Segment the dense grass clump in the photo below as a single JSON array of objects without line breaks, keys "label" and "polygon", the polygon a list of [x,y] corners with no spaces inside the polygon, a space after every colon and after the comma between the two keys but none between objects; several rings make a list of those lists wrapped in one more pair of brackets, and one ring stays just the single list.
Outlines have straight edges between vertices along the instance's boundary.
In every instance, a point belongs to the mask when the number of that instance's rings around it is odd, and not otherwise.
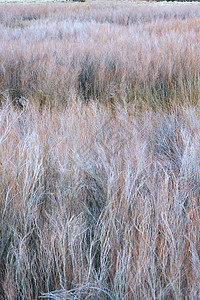
[{"label": "dense grass clump", "polygon": [[0,18],[0,217],[0,299],[55,299],[110,299],[114,300],[151,299],[200,299],[200,294],[200,208],[200,131],[199,90],[200,52],[199,47],[200,9],[198,5],[174,5],[119,3],[69,3],[54,4],[1,5]]},{"label": "dense grass clump", "polygon": [[128,110],[119,106],[114,109],[100,109],[92,102],[85,107],[80,101],[62,112],[45,110],[39,113],[32,107],[28,108],[20,113],[10,107],[3,108],[0,112],[0,148],[1,158],[0,169],[1,195],[0,208],[1,218],[0,229],[1,293],[4,299],[35,299],[42,295],[49,299],[133,299],[138,298],[145,299],[198,299],[200,295],[199,282],[200,263],[199,259],[200,225],[199,197],[200,187],[199,181],[200,171],[199,155],[200,151],[199,134],[200,115],[195,110],[189,108],[166,114],[162,112],[145,112],[139,116],[132,105]]}]

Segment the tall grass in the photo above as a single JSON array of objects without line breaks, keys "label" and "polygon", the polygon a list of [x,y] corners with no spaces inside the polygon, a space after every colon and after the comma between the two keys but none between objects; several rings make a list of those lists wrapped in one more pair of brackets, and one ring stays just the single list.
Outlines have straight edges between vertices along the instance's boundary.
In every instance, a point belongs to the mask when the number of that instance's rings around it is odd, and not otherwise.
[{"label": "tall grass", "polygon": [[101,102],[110,101],[134,102],[138,106],[147,105],[155,107],[164,105],[169,107],[173,103],[188,102],[193,105],[198,104],[199,92],[199,72],[200,68],[199,59],[199,19],[200,11],[199,6],[195,4],[188,6],[165,6],[145,5],[127,4],[73,4],[69,5],[62,4],[18,5],[1,5],[0,58],[0,79],[1,93],[8,91],[11,99],[29,98],[36,102],[56,106],[68,104],[70,97],[76,95],[86,101],[91,98]]},{"label": "tall grass", "polygon": [[189,108],[168,114],[161,112],[145,112],[140,116],[132,105],[127,111],[119,106],[115,108],[115,115],[109,108],[100,110],[93,101],[85,107],[80,101],[62,112],[43,110],[42,115],[32,107],[20,113],[11,107],[5,107],[0,112],[0,146],[1,160],[0,167],[1,219],[0,230],[1,291],[2,299],[36,299],[40,296],[52,299],[198,299],[200,295],[199,278],[200,274],[199,247],[199,226],[200,222],[199,201],[199,186],[200,166],[199,162],[200,144],[199,128],[200,120],[199,113]]},{"label": "tall grass", "polygon": [[200,168],[199,60],[199,6],[195,4],[187,6],[162,6],[132,4],[103,4],[69,4],[1,5],[0,18],[0,181],[0,299],[127,299],[200,299],[200,235],[199,184]]}]

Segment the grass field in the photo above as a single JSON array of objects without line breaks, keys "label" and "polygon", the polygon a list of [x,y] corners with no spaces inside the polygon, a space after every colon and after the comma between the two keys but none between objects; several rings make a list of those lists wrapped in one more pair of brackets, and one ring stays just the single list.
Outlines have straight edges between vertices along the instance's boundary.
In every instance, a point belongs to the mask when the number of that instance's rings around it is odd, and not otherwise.
[{"label": "grass field", "polygon": [[1,4],[0,13],[0,217],[0,299],[110,299],[114,300],[151,299],[200,299],[200,113],[199,109],[200,73],[200,8],[199,4],[181,5],[162,5],[106,2],[100,3]]}]

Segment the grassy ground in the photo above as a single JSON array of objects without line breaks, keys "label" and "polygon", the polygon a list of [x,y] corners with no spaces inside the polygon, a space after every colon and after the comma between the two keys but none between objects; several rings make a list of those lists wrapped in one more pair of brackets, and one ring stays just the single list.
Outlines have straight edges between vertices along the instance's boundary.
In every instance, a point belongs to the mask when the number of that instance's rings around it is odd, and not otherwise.
[{"label": "grassy ground", "polygon": [[163,6],[107,3],[103,5],[98,3],[2,5],[0,12],[0,91],[1,95],[0,128],[0,299],[148,299],[199,299],[200,295],[200,221],[199,198],[200,154],[199,73],[200,67],[199,54],[200,7],[196,4],[185,6]]},{"label": "grassy ground", "polygon": [[199,72],[200,66],[199,59],[200,51],[198,46],[200,41],[199,34],[200,16],[199,6],[195,4],[191,6],[163,7],[151,5],[115,4],[109,3],[105,5],[93,4],[65,4],[61,4],[7,5],[2,6],[1,13],[0,79],[1,91],[9,94],[12,100],[22,98],[27,98],[32,101],[54,106],[63,104],[65,106],[70,102],[71,94],[75,94],[86,101],[91,98],[101,102],[113,101],[134,102],[136,106],[148,105],[152,107],[169,106],[173,103],[190,103],[194,105],[198,103],[199,81]]}]

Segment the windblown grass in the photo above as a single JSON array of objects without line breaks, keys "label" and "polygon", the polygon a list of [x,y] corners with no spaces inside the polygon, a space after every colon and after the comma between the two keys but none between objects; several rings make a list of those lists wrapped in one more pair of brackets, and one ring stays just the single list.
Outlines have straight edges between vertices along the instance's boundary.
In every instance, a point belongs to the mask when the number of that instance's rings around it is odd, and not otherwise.
[{"label": "windblown grass", "polygon": [[1,221],[0,227],[1,239],[0,250],[1,272],[1,292],[3,299],[36,299],[41,296],[51,299],[185,299],[198,299],[200,295],[199,279],[200,273],[199,247],[200,239],[199,183],[200,169],[199,157],[200,149],[200,116],[193,108],[182,109],[177,113],[149,112],[139,115],[132,106],[127,110],[117,106],[114,113],[108,109],[98,109],[97,104],[91,103],[85,106],[79,102],[69,107],[63,112],[43,110],[42,114],[35,111],[33,107],[20,113],[11,108],[3,108],[0,113],[0,145],[1,161],[0,165]]},{"label": "windblown grass", "polygon": [[198,5],[157,7],[153,5],[125,4],[82,4],[1,5],[0,49],[0,212],[0,299],[110,299],[114,300],[151,299],[200,299],[200,208],[199,204],[200,186],[199,180],[200,174],[199,53],[199,25],[200,10]]}]

